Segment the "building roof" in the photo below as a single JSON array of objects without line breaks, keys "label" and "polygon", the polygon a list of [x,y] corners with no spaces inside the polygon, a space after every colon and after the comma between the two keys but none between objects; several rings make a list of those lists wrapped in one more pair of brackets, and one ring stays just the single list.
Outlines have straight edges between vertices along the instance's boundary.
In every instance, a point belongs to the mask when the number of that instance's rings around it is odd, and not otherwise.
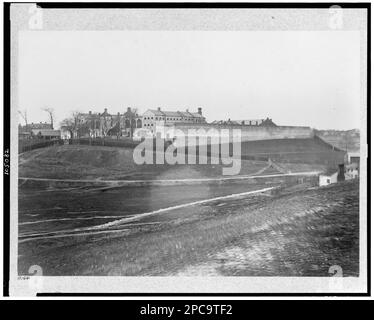
[{"label": "building roof", "polygon": [[148,109],[146,112],[148,112],[148,111],[153,113],[154,115],[159,116],[164,116],[164,113],[159,110]]},{"label": "building roof", "polygon": [[162,111],[165,116],[170,117],[180,117],[182,116],[179,111]]},{"label": "building roof", "polygon": [[186,117],[189,118],[194,117],[194,115],[188,111],[182,112],[183,111],[178,111],[178,112],[182,117]]},{"label": "building roof", "polygon": [[24,132],[29,132],[33,129],[51,129],[52,127],[52,125],[50,123],[44,122],[45,123],[42,122],[38,123],[30,123],[26,126],[27,125],[21,126],[20,124],[19,129],[19,131]]},{"label": "building roof", "polygon": [[[138,114],[136,110],[132,110],[129,106],[126,111],[122,114],[126,117],[138,117]],[[121,116],[120,114],[117,115]]]},{"label": "building roof", "polygon": [[63,126],[60,127],[60,131],[70,131],[70,127],[68,126],[63,125]]},{"label": "building roof", "polygon": [[100,118],[101,114],[99,113],[79,113],[78,118],[80,118],[81,120],[88,121],[93,120],[97,119],[96,120]]},{"label": "building roof", "polygon": [[200,118],[204,118],[201,114],[187,111],[183,112],[184,111],[172,111],[148,109],[146,112],[150,112],[154,114],[156,116],[176,117],[187,117]]},{"label": "building roof", "polygon": [[31,130],[34,135],[39,135],[39,132],[41,136],[60,136],[60,130],[43,129],[33,129]]},{"label": "building roof", "polygon": [[195,113],[190,113],[196,118],[204,118],[201,114],[197,113],[193,112]]},{"label": "building roof", "polygon": [[320,175],[325,176],[331,176],[337,173],[338,173],[338,169],[334,168],[330,168],[328,169],[322,174]]}]

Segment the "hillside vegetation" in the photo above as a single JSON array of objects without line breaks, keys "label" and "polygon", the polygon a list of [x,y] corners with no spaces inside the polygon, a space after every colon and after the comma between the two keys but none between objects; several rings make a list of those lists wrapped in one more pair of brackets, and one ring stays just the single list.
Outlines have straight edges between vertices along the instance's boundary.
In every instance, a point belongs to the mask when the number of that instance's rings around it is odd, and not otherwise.
[{"label": "hillside vegetation", "polygon": [[[127,148],[81,145],[63,145],[37,149],[19,155],[19,177],[70,179],[179,179],[214,177],[222,176],[223,165],[202,165],[196,164],[176,165],[158,164],[136,165],[133,160],[133,148]],[[243,142],[241,150],[242,157],[240,175],[267,174],[280,172],[271,168],[264,170],[268,165],[269,158],[277,162],[288,172],[313,171],[322,171],[329,166],[334,166],[344,161],[344,152],[334,150],[330,145],[318,139],[280,139],[278,140],[271,140]]]},{"label": "hillside vegetation", "polygon": [[280,139],[242,142],[242,159],[248,159],[261,160],[269,158],[284,163],[302,163],[314,165],[325,165],[331,167],[335,167],[340,163],[344,162],[345,151],[335,150],[334,147],[327,143],[317,137],[310,139]]},{"label": "hillside vegetation", "polygon": [[[162,164],[138,165],[133,162],[133,150],[129,148],[120,148],[96,146],[76,145],[65,145],[33,150],[19,156],[19,177],[71,179],[179,179],[217,177],[222,176],[222,171],[223,165],[172,165]],[[240,174],[254,174],[258,172],[268,165],[265,161],[242,161]]]},{"label": "hillside vegetation", "polygon": [[332,130],[316,130],[317,136],[332,145],[342,150],[350,152],[359,152],[360,148],[360,134],[359,130],[353,130],[344,131]]}]

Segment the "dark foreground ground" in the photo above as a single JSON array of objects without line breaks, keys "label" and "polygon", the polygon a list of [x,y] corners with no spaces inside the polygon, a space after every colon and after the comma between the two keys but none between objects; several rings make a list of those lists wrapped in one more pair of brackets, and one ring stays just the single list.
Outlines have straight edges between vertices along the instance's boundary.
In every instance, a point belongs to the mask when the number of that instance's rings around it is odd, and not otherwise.
[{"label": "dark foreground ground", "polygon": [[[36,264],[42,267],[44,275],[119,275],[128,276],[151,275],[197,275],[280,276],[329,276],[328,269],[334,265],[340,265],[344,276],[358,276],[359,264],[359,207],[358,180],[320,188],[301,187],[294,189],[284,189],[280,192],[269,192],[258,195],[246,195],[173,209],[173,206],[216,197],[274,186],[270,183],[265,185],[244,183],[188,186],[157,186],[146,188],[123,187],[102,191],[88,192],[84,190],[43,190],[21,189],[19,197],[19,275],[28,274],[29,267]],[[152,214],[137,216],[147,212]]]}]

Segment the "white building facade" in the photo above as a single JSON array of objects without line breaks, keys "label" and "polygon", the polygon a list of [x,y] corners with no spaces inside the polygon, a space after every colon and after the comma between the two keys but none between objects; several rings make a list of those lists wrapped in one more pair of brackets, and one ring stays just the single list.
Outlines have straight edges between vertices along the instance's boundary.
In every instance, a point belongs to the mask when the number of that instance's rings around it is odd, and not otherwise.
[{"label": "white building facade", "polygon": [[142,117],[142,125],[143,129],[148,129],[155,137],[157,133],[156,127],[166,127],[172,125],[176,123],[189,123],[193,124],[202,123],[206,123],[206,119],[202,114],[202,108],[198,107],[198,112],[189,112],[188,108],[185,112],[179,111],[165,111],[160,108],[156,110],[152,110],[150,109],[145,112]]},{"label": "white building facade", "polygon": [[319,177],[319,186],[326,186],[335,183],[337,183],[338,179],[338,171],[335,172],[326,174],[321,174]]}]

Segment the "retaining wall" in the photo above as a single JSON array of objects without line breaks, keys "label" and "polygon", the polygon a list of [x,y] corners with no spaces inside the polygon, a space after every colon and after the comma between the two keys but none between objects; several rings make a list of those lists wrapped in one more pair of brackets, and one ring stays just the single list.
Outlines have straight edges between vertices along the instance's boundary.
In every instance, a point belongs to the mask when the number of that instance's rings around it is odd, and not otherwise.
[{"label": "retaining wall", "polygon": [[209,131],[210,129],[214,129],[220,131],[224,129],[234,130],[237,129],[241,130],[241,142],[250,141],[262,140],[285,139],[305,139],[314,137],[314,130],[309,127],[287,126],[282,126],[268,127],[262,126],[228,125],[206,124],[192,124],[176,123],[174,126],[170,127],[172,135],[173,130],[182,130],[186,135],[189,129],[196,129],[194,130],[203,129]]}]

